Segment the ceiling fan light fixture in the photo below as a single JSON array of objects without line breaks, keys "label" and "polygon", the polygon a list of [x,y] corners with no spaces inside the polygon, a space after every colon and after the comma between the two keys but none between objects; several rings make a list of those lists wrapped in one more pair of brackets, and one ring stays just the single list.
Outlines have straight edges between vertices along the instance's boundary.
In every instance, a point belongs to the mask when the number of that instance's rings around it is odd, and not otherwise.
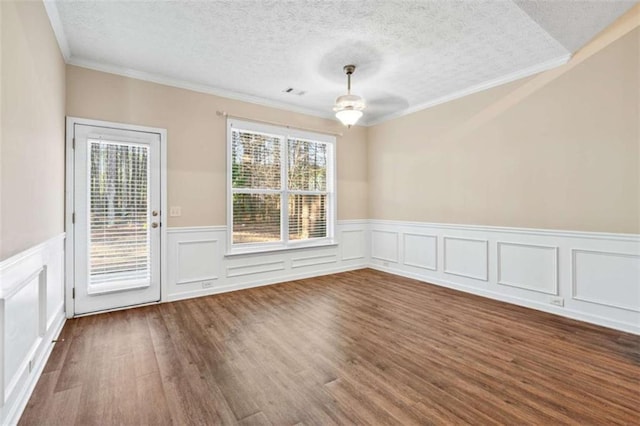
[{"label": "ceiling fan light fixture", "polygon": [[356,124],[359,119],[363,116],[363,112],[361,110],[346,108],[336,112],[335,116],[339,119],[342,124],[349,127]]},{"label": "ceiling fan light fixture", "polygon": [[366,107],[364,99],[360,96],[351,94],[351,76],[355,70],[355,65],[347,65],[343,68],[347,76],[347,94],[338,97],[333,109],[337,118],[341,121],[343,125],[350,127],[356,124],[359,119],[363,116],[363,111]]}]

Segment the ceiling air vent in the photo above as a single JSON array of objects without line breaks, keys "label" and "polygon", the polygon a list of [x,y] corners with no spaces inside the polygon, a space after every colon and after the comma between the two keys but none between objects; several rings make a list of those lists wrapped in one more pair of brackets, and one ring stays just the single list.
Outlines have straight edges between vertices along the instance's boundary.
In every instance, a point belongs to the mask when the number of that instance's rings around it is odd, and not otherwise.
[{"label": "ceiling air vent", "polygon": [[294,95],[301,96],[305,94],[306,92],[307,91],[300,90],[290,87],[287,88],[282,91],[285,93],[286,93]]}]

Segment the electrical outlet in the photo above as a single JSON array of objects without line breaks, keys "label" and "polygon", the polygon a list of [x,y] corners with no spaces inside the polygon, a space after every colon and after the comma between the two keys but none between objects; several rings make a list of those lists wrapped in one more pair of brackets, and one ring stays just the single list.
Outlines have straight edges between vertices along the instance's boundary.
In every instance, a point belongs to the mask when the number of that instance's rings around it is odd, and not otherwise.
[{"label": "electrical outlet", "polygon": [[554,297],[556,298],[551,298],[549,302],[550,304],[562,307],[564,306],[564,299],[560,297]]},{"label": "electrical outlet", "polygon": [[213,287],[213,281],[203,281],[202,284],[202,288],[209,288]]},{"label": "electrical outlet", "polygon": [[169,213],[170,217],[177,217],[181,216],[181,206],[172,206],[170,207],[170,211]]}]

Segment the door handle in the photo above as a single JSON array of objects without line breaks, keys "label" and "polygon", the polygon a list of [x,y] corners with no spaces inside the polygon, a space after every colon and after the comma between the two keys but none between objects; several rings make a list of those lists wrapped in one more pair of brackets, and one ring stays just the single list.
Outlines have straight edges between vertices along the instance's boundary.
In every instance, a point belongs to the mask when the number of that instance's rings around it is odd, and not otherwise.
[{"label": "door handle", "polygon": [[160,225],[159,224],[158,222],[154,222],[151,224],[152,228],[156,228]]}]

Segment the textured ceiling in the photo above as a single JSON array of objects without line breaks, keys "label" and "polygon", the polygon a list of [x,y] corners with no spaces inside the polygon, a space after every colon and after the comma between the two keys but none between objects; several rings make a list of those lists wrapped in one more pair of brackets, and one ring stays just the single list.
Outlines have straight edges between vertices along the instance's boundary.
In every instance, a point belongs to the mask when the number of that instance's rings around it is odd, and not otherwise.
[{"label": "textured ceiling", "polygon": [[[228,0],[203,2],[59,1],[45,3],[57,36],[69,63],[123,74],[329,117],[335,98],[346,90],[342,66],[352,62],[358,67],[353,78],[353,91],[365,97],[368,103],[364,123],[372,123],[413,111],[565,63],[570,54],[632,6],[634,2],[462,1],[319,1]],[[301,95],[282,92],[289,87],[306,92]]]}]

